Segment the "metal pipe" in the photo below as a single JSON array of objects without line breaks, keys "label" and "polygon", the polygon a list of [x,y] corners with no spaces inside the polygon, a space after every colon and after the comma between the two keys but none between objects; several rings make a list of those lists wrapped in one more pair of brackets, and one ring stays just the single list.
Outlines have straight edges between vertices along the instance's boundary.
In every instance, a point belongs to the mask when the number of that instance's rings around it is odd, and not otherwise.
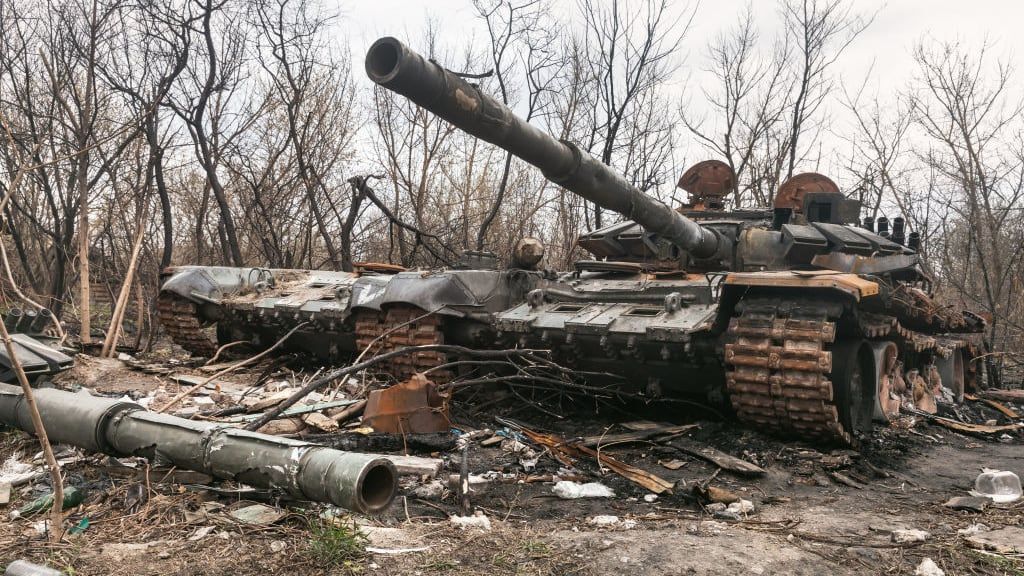
[{"label": "metal pipe", "polygon": [[[52,389],[35,389],[34,393],[44,425],[52,441],[70,444],[89,450],[122,456],[140,456],[164,463],[259,487],[280,489],[297,498],[331,503],[358,512],[372,514],[384,511],[393,500],[397,486],[397,471],[391,461],[378,455],[344,452],[305,442],[247,431],[212,422],[196,421],[147,411],[135,403]],[[21,388],[0,383],[0,422],[30,432],[34,431]]]},{"label": "metal pipe", "polygon": [[409,99],[466,132],[502,148],[540,169],[547,179],[604,208],[618,213],[676,244],[697,258],[731,258],[732,240],[685,217],[659,201],[646,195],[607,166],[573,144],[557,140],[514,114],[507,107],[468,82],[412,50],[395,38],[385,37],[374,42],[366,55],[365,70],[372,81]]}]

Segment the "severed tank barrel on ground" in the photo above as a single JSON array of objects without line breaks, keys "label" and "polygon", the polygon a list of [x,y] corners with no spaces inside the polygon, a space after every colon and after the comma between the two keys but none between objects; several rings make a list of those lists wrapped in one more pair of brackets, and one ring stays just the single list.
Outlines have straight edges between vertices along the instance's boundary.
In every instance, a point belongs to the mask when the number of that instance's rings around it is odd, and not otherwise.
[{"label": "severed tank barrel on ground", "polygon": [[385,37],[374,42],[366,55],[365,70],[370,79],[379,85],[402,95],[466,132],[502,148],[540,169],[547,179],[606,209],[614,211],[638,223],[649,231],[666,238],[699,259],[731,257],[732,240],[710,228],[704,227],[645,194],[607,166],[573,144],[558,140],[513,114],[511,110],[470,83],[412,50],[395,38]]},{"label": "severed tank barrel on ground", "polygon": [[[34,390],[35,399],[45,428],[51,441],[73,445],[88,450],[120,456],[139,456],[257,487],[279,489],[297,498],[330,503],[360,513],[374,514],[384,511],[393,500],[397,486],[397,470],[391,461],[379,455],[345,452],[300,441],[251,432],[211,422],[195,421],[148,411],[137,404],[122,400],[42,388]],[[0,383],[0,423],[34,432],[26,401],[20,387]]]}]

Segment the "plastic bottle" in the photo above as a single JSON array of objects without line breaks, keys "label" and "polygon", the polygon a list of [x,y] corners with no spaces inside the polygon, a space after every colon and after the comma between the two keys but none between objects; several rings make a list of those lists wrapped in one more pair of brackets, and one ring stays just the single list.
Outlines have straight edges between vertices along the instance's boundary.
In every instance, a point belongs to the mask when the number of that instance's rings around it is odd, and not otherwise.
[{"label": "plastic bottle", "polygon": [[1022,487],[1020,479],[1015,473],[1008,471],[993,470],[985,469],[977,478],[975,484],[975,494],[982,496],[987,496],[997,503],[1012,502],[1022,497]]},{"label": "plastic bottle", "polygon": [[[42,496],[23,506],[17,511],[18,515],[23,517],[38,513],[52,508],[53,502],[53,492],[44,496]],[[64,489],[63,496],[63,509],[72,508],[82,503],[84,499],[84,492],[73,486],[69,486]]]}]

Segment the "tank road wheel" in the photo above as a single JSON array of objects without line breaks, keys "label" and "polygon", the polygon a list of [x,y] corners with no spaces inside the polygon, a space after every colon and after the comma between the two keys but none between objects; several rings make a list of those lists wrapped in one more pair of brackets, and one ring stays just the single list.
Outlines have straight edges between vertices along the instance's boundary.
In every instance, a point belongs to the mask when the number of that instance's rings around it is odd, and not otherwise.
[{"label": "tank road wheel", "polygon": [[834,399],[840,422],[847,431],[854,435],[859,435],[871,430],[874,412],[877,386],[874,376],[875,373],[873,355],[866,342],[858,338],[853,338],[839,341],[832,349],[833,361],[830,376],[832,383]]},{"label": "tank road wheel", "polygon": [[205,330],[208,326],[201,322],[196,304],[174,293],[160,293],[157,304],[159,320],[174,343],[180,346],[195,356],[210,357],[217,351],[217,344]]},{"label": "tank road wheel", "polygon": [[[901,402],[899,392],[896,388],[897,371],[899,370],[898,355],[898,348],[895,343],[888,341],[880,341],[867,344],[871,349],[873,359],[872,370],[867,374],[874,377],[875,399],[873,413],[874,420],[881,423],[888,423],[899,414]],[[872,388],[870,381],[865,387],[868,391]]]},{"label": "tank road wheel", "polygon": [[833,343],[836,337],[835,308],[829,304],[811,301],[794,302],[783,300],[743,300],[738,306],[739,314],[731,320],[725,336],[726,385],[732,407],[740,421],[774,432],[854,445],[856,434],[870,427],[874,395],[865,393],[864,374],[866,365],[870,370],[870,351],[861,341]]},{"label": "tank road wheel", "polygon": [[961,349],[954,349],[948,357],[944,358],[940,356],[935,358],[935,364],[941,378],[942,386],[950,390],[957,403],[963,402],[966,382],[968,378],[967,369],[967,363],[965,360],[965,352]]}]

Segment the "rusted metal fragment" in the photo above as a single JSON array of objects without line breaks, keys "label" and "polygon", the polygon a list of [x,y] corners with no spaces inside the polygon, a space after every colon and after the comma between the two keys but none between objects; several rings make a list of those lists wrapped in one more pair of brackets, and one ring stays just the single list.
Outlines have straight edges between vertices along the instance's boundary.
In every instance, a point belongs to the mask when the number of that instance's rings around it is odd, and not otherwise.
[{"label": "rusted metal fragment", "polygon": [[1019,389],[1017,390],[986,390],[979,393],[980,397],[1007,402],[1024,402],[1024,389]]},{"label": "rusted metal fragment", "polygon": [[363,416],[363,423],[377,432],[401,434],[416,434],[442,432],[450,431],[451,425],[448,414],[448,397],[439,392],[435,383],[422,374],[415,374],[409,379],[397,385],[381,390],[375,390],[369,394]]},{"label": "rusted metal fragment", "polygon": [[839,193],[839,188],[832,180],[825,176],[817,173],[803,173],[792,176],[781,185],[773,203],[775,208],[787,208],[796,211],[802,210],[805,195],[809,193]]}]

